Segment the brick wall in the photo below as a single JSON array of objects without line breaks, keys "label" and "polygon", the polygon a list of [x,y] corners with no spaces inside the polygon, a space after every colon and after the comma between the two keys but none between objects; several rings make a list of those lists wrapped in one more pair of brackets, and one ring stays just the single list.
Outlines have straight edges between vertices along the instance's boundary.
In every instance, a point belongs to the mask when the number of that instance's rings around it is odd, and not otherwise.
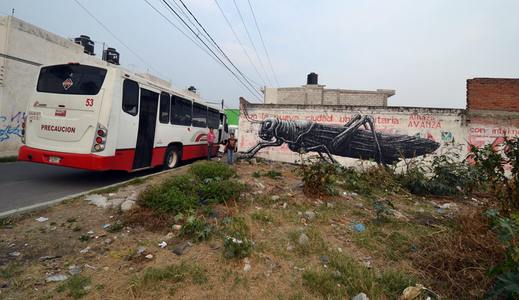
[{"label": "brick wall", "polygon": [[508,111],[519,112],[519,79],[489,78],[476,78],[467,80],[467,109],[472,110],[487,110]]}]

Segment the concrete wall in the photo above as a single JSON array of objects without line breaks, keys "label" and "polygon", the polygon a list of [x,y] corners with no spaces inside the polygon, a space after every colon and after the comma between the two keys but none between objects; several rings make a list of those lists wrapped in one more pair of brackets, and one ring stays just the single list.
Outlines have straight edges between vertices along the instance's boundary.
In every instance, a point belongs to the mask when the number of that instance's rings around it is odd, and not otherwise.
[{"label": "concrete wall", "polygon": [[363,91],[359,90],[331,89],[326,89],[324,85],[305,85],[301,87],[275,88],[266,88],[264,99],[266,104],[287,104],[310,105],[339,105],[362,106],[387,106],[387,101],[389,97],[395,94],[394,90]]},{"label": "concrete wall", "polygon": [[[297,105],[277,105],[273,104],[267,105],[246,103],[242,102],[242,109],[240,117],[239,146],[239,151],[245,151],[257,144],[260,140],[258,136],[259,124],[253,124],[244,116],[243,109],[247,110],[251,119],[260,121],[273,117],[288,121],[305,120],[322,123],[333,124],[345,124],[354,114],[370,115],[374,118],[376,131],[388,134],[394,134],[415,136],[439,142],[440,148],[434,153],[456,152],[463,157],[467,152],[468,146],[466,141],[467,137],[466,112],[460,109],[415,108],[405,107],[367,107],[333,106],[311,105],[307,106]],[[294,162],[300,158],[299,154],[290,150],[286,143],[279,147],[273,147],[260,150],[257,156],[279,161]],[[356,164],[359,160],[337,156],[333,157],[340,162],[349,165]]]},{"label": "concrete wall", "polygon": [[25,114],[26,107],[29,102],[34,100],[34,93],[40,65],[47,64],[61,63],[71,61],[86,62],[99,59],[83,53],[83,48],[69,40],[56,35],[18,19],[13,17],[0,17],[0,156],[16,155],[21,143],[20,139],[21,133],[21,123]]},{"label": "concrete wall", "polygon": [[[251,104],[242,99],[241,106],[239,141],[239,151],[245,151],[257,144],[260,140],[258,136],[259,126],[250,122],[244,115],[245,109],[252,119],[261,121],[272,117],[290,121],[297,120],[305,120],[322,123],[337,124],[345,124],[356,112],[365,115],[370,115],[374,118],[376,131],[384,133],[417,136],[440,143],[439,148],[433,153],[427,156],[449,152],[456,152],[462,159],[466,156],[471,144],[480,147],[486,144],[500,144],[505,138],[519,137],[519,79],[485,78],[476,78],[467,80],[467,110],[455,109],[419,108],[405,107],[373,107],[365,106],[357,107],[349,105],[343,106],[309,105]],[[291,151],[285,143],[280,147],[273,147],[260,150],[258,156],[281,161],[293,162],[299,158],[298,154]],[[339,161],[349,165],[359,163],[355,159],[335,157]],[[333,102],[333,96],[330,96],[326,104]]]}]

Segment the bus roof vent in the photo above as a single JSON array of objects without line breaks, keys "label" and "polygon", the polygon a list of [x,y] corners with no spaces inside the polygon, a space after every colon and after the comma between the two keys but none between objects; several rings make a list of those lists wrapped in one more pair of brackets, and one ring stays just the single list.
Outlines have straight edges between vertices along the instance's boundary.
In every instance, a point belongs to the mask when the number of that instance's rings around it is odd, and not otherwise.
[{"label": "bus roof vent", "polygon": [[91,40],[89,36],[84,35],[80,35],[80,37],[78,37],[74,38],[74,42],[77,44],[80,44],[84,49],[84,53],[88,54],[89,55],[95,55],[94,52],[94,45],[95,45],[94,41]]},{"label": "bus roof vent", "polygon": [[188,91],[195,93],[197,92],[197,90],[194,86],[190,86],[188,89]]},{"label": "bus roof vent", "polygon": [[116,65],[119,65],[119,61],[120,55],[119,57],[119,52],[117,52],[115,48],[108,47],[105,51],[104,49],[103,52],[102,58],[103,60]]}]

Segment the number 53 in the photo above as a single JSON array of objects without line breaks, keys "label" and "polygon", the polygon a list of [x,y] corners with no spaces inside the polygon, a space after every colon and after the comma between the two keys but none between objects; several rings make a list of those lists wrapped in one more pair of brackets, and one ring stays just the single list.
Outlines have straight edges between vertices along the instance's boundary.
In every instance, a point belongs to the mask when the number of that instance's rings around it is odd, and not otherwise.
[{"label": "number 53", "polygon": [[94,99],[92,98],[87,98],[85,104],[85,106],[93,106],[94,102]]}]

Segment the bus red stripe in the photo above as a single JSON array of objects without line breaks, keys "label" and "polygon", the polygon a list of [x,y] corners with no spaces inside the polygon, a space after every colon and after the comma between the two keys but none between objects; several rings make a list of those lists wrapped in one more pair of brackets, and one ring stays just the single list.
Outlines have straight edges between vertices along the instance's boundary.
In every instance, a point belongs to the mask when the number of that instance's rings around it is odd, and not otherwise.
[{"label": "bus red stripe", "polygon": [[[22,146],[19,151],[19,155],[18,160],[62,166],[82,169],[99,171],[112,170],[120,170],[131,171],[133,167],[133,163],[135,154],[135,149],[120,149],[116,150],[115,156],[101,156],[94,154],[82,154],[68,153],[44,150],[33,148],[26,146]],[[195,145],[185,145],[182,150],[182,160],[187,160],[197,158],[202,158],[207,156],[207,144],[197,144]],[[159,166],[163,164],[165,157],[166,147],[158,147],[153,149],[151,167]],[[59,163],[53,163],[48,160],[52,156],[61,158]],[[213,157],[218,152],[218,146],[213,147]]]}]

